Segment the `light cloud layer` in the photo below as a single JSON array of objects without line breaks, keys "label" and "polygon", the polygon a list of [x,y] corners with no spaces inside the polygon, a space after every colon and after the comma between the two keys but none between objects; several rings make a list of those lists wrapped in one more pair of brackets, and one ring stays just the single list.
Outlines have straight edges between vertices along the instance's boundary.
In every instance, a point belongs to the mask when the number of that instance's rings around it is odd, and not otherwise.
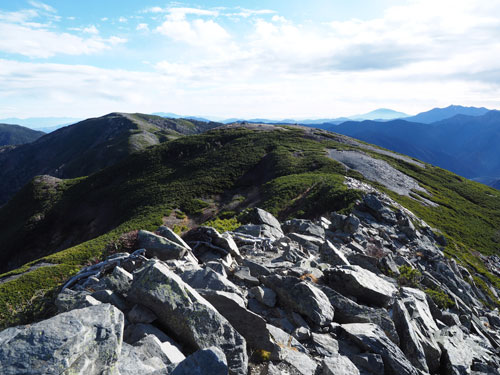
[{"label": "light cloud layer", "polygon": [[[410,113],[451,104],[477,105],[500,108],[500,69],[498,63],[500,52],[500,1],[458,0],[412,0],[389,8],[379,18],[338,20],[319,23],[287,17],[271,9],[250,10],[244,8],[152,7],[133,15],[124,15],[119,27],[129,27],[134,34],[158,40],[165,53],[152,59],[149,52],[136,46],[135,54],[148,57],[147,71],[99,68],[88,65],[45,64],[41,61],[20,63],[9,57],[0,61],[0,97],[11,115],[16,111],[16,99],[25,103],[22,108],[32,108],[32,115],[86,115],[75,111],[93,109],[93,115],[117,110],[150,112],[169,111],[193,115],[204,115],[259,117],[330,117],[363,112],[380,107],[389,107]],[[0,12],[0,35],[10,35],[0,40],[0,51],[37,58],[61,55],[95,54],[125,42],[104,32],[101,24],[81,26],[81,33],[69,34],[34,22],[40,11],[51,12],[36,5],[31,9],[14,12]],[[132,22],[137,15],[145,18],[138,23]],[[85,102],[86,107],[72,107]]]}]

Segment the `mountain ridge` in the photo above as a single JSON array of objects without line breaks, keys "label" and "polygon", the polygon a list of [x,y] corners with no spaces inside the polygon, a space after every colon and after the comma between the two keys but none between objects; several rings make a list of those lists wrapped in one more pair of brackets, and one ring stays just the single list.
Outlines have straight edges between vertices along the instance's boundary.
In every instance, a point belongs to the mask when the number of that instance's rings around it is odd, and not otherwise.
[{"label": "mountain ridge", "polygon": [[0,123],[0,147],[5,146],[13,146],[32,142],[36,140],[45,134],[45,133],[41,131],[37,131],[29,128],[18,125]]}]

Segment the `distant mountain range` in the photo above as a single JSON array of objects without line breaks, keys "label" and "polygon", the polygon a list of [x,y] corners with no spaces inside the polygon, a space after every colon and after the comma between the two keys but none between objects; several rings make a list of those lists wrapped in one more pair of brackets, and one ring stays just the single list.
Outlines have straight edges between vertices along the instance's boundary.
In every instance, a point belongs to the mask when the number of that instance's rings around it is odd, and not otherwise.
[{"label": "distant mountain range", "polygon": [[44,135],[45,133],[41,131],[37,131],[21,126],[17,125],[13,125],[0,123],[0,146],[15,145],[23,144],[32,142]]},{"label": "distant mountain range", "polygon": [[414,116],[403,118],[407,121],[429,124],[438,121],[444,120],[452,117],[458,115],[481,116],[487,113],[489,109],[483,107],[479,108],[475,107],[467,107],[452,105],[448,107],[444,108],[435,108],[429,111],[420,113]]},{"label": "distant mountain range", "polygon": [[[429,124],[410,122],[405,119],[385,122],[369,121],[357,122],[351,121],[336,125],[324,126],[327,130],[346,135],[417,158],[424,161],[451,171],[468,178],[477,180],[481,182],[497,186],[500,176],[500,111],[487,111],[484,115],[476,116],[459,115]],[[435,114],[440,112],[435,110]]]},{"label": "distant mountain range", "polygon": [[33,142],[22,145],[0,148],[0,206],[4,203],[25,184],[37,175],[48,175],[59,178],[72,178],[89,175],[108,166],[115,164],[130,154],[140,151],[152,145],[158,144],[183,135],[196,134],[220,125],[219,123],[209,123],[185,120],[167,119],[157,116],[138,114],[113,113],[102,117],[87,119],[76,124],[59,129],[40,138]]}]

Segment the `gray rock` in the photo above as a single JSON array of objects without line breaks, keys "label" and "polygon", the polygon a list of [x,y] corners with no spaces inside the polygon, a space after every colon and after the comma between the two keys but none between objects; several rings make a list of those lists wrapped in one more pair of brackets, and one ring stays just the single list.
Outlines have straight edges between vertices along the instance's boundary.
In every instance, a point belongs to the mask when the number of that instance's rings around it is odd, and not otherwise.
[{"label": "gray rock", "polygon": [[155,326],[150,324],[142,323],[138,323],[136,324],[129,324],[125,327],[124,334],[124,341],[130,344],[134,344],[142,339],[148,335],[153,335],[157,337],[161,342],[172,341],[164,332]]},{"label": "gray rock", "polygon": [[299,374],[304,375],[309,375],[314,374],[318,366],[316,362],[307,355],[301,352],[290,349],[285,347],[286,348],[282,348],[281,355],[281,360],[289,365],[295,369]]},{"label": "gray rock", "polygon": [[334,319],[336,322],[344,324],[349,323],[373,323],[379,326],[384,332],[395,344],[399,345],[399,338],[394,325],[393,321],[385,309],[379,308],[374,308],[358,304],[350,299],[337,292],[332,289],[325,286],[320,286],[321,290],[325,293],[335,310],[335,315]]},{"label": "gray rock", "polygon": [[171,374],[172,375],[227,375],[229,369],[227,364],[225,354],[217,347],[213,346],[202,350],[200,350],[189,356],[177,366]]},{"label": "gray rock", "polygon": [[219,254],[219,257],[228,254],[230,254],[237,259],[242,258],[238,247],[229,233],[223,233],[222,235],[215,229],[210,227],[202,226],[188,232],[184,237],[187,242],[192,245],[193,251],[198,255],[202,251],[213,251]]},{"label": "gray rock", "polygon": [[196,270],[189,270],[182,273],[181,276],[182,280],[188,284],[193,288],[198,289],[208,289],[212,290],[225,291],[235,293],[242,295],[242,292],[239,287],[220,274],[207,267],[207,268]]},{"label": "gray rock", "polygon": [[419,375],[418,370],[413,367],[399,347],[394,344],[377,325],[370,323],[356,323],[352,324],[343,324],[341,327],[350,339],[363,350],[380,354],[384,362],[385,369],[388,374],[399,375],[404,375],[408,374],[415,375]]},{"label": "gray rock", "polygon": [[265,305],[269,307],[274,307],[276,303],[276,294],[272,289],[265,287],[256,286],[249,290],[255,297],[258,301]]},{"label": "gray rock", "polygon": [[351,360],[359,369],[367,371],[371,374],[376,375],[384,375],[384,363],[382,358],[379,354],[369,353],[365,353],[356,355],[350,357]]},{"label": "gray rock", "polygon": [[279,222],[273,215],[266,211],[259,208],[254,208],[252,212],[250,212],[249,217],[250,222],[254,224],[264,224],[266,225],[282,232],[282,230],[281,226]]},{"label": "gray rock", "polygon": [[411,319],[407,322],[411,325],[417,339],[425,354],[426,362],[430,372],[437,372],[440,366],[441,351],[433,335],[439,330],[434,320],[429,307],[426,294],[422,291],[417,289],[404,287],[401,292],[403,298],[402,301],[409,315],[407,316]]},{"label": "gray rock", "polygon": [[185,358],[184,354],[174,345],[167,341],[162,343],[155,335],[148,335],[143,338],[134,344],[134,347],[136,347],[140,350],[143,361],[154,357],[160,358],[164,364],[178,363],[184,360]]},{"label": "gray rock", "polygon": [[124,342],[116,365],[119,375],[135,375],[139,374],[144,375],[158,375],[162,373],[166,373],[166,367],[162,360],[158,357],[145,358],[140,348],[135,347]]},{"label": "gray rock", "polygon": [[149,308],[157,315],[160,322],[187,345],[200,349],[216,346],[222,349],[226,355],[231,374],[246,374],[248,363],[245,340],[216,309],[178,276],[171,271],[164,265],[159,262],[149,261],[143,269],[135,275],[129,294],[129,299],[136,303],[140,303]]},{"label": "gray rock", "polygon": [[124,299],[119,295],[113,291],[109,290],[99,290],[92,293],[91,296],[97,300],[103,303],[109,303],[117,307],[117,308],[121,310],[125,310],[127,309],[127,305]]},{"label": "gray rock", "polygon": [[283,231],[286,233],[291,233],[293,232],[316,237],[323,239],[325,235],[325,231],[323,227],[319,225],[314,224],[311,220],[297,219],[292,219],[285,222],[282,226]]},{"label": "gray rock", "polygon": [[75,310],[60,314],[50,319],[29,325],[10,328],[0,332],[0,373],[6,375],[23,374],[59,374],[63,372],[79,374],[117,374],[115,365],[121,349],[124,320],[123,314],[113,306],[108,304],[99,305]]},{"label": "gray rock", "polygon": [[99,305],[101,302],[92,297],[89,292],[83,291],[74,291],[70,289],[65,289],[60,293],[59,293],[55,301],[55,304],[57,308],[59,313],[91,306]]},{"label": "gray rock", "polygon": [[389,282],[373,273],[358,266],[337,266],[325,271],[325,277],[329,286],[341,293],[347,296],[353,296],[360,300],[372,305],[384,307],[388,306],[393,300],[397,292],[396,287]]},{"label": "gray rock", "polygon": [[[461,375],[470,374],[473,366],[482,363],[487,365],[487,360],[492,360],[496,357],[493,353],[493,349],[487,340],[475,335],[468,336],[457,326],[443,328],[437,335],[437,340],[443,351],[442,364],[445,370],[445,374],[450,375]],[[500,365],[498,358],[496,358],[496,368]]]},{"label": "gray rock", "polygon": [[192,250],[189,246],[183,239],[167,226],[161,226],[157,229],[157,233],[161,236],[164,237],[169,240],[176,243],[181,246],[189,250]]},{"label": "gray rock", "polygon": [[327,263],[331,265],[351,265],[347,259],[343,253],[333,245],[330,241],[326,240],[320,248],[321,261]]},{"label": "gray rock", "polygon": [[265,266],[250,260],[246,259],[243,260],[243,265],[249,268],[250,272],[251,275],[255,277],[271,275],[271,271]]},{"label": "gray rock", "polygon": [[396,301],[393,307],[393,317],[400,340],[400,346],[403,352],[414,366],[425,372],[429,372],[424,351],[422,346],[416,335],[414,327],[411,322],[409,314],[403,302],[401,301]]},{"label": "gray rock", "polygon": [[332,321],[334,314],[334,310],[325,294],[318,288],[311,283],[294,277],[285,277],[274,275],[262,277],[264,285],[274,290],[278,296],[281,304],[297,312],[306,316],[315,323],[321,326],[327,325]]},{"label": "gray rock", "polygon": [[339,345],[338,341],[328,334],[321,334],[312,332],[311,335],[311,344],[319,355],[324,356],[330,356],[339,353]]},{"label": "gray rock", "polygon": [[319,251],[319,247],[323,244],[324,240],[323,238],[302,234],[296,233],[288,233],[287,237],[301,245],[305,248],[312,251],[316,252]]},{"label": "gray rock", "polygon": [[351,234],[356,232],[360,224],[360,220],[355,216],[350,214],[344,222],[344,228],[343,228],[346,233],[351,233]]},{"label": "gray rock", "polygon": [[233,277],[242,282],[248,285],[253,286],[258,286],[260,283],[259,279],[251,275],[250,269],[247,267],[239,267],[239,268],[233,275]]},{"label": "gray rock", "polygon": [[133,307],[128,313],[127,316],[129,322],[134,323],[144,323],[148,324],[151,323],[157,319],[156,315],[149,309],[141,305],[136,304]]},{"label": "gray rock", "polygon": [[175,242],[169,240],[163,237],[150,232],[144,230],[140,230],[138,234],[138,245],[142,248],[146,249],[146,254],[150,257],[156,257],[161,260],[179,259],[183,257],[186,253],[188,249],[182,246]]},{"label": "gray rock", "polygon": [[322,366],[322,375],[359,375],[360,373],[358,369],[352,362],[348,357],[338,354],[334,354],[330,356],[323,359]]},{"label": "gray rock", "polygon": [[106,278],[105,278],[110,289],[114,291],[123,295],[126,295],[133,279],[132,274],[127,271],[120,266],[116,266],[113,270],[112,274]]},{"label": "gray rock", "polygon": [[209,301],[217,310],[220,314],[226,318],[229,322],[245,339],[248,346],[254,350],[265,350],[271,352],[275,349],[275,344],[271,342],[269,332],[266,321],[258,315],[248,310],[238,302],[238,296],[233,294],[232,296],[228,293],[209,291],[201,292],[203,297]]},{"label": "gray rock", "polygon": [[448,326],[460,325],[461,323],[458,315],[454,313],[446,311],[443,311],[440,318],[441,321]]}]

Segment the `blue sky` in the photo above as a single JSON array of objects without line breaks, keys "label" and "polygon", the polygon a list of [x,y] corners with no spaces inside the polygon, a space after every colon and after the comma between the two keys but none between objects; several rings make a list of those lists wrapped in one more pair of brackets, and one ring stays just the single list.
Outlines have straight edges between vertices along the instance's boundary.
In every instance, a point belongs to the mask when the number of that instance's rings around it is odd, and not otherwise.
[{"label": "blue sky", "polygon": [[500,55],[500,1],[458,0],[402,0],[306,1],[300,0],[258,1],[195,1],[187,2],[94,0],[80,1],[5,1],[0,1],[0,118],[58,116],[81,117],[97,116],[114,111],[139,112],[173,112],[181,114],[220,117],[316,118],[349,115],[366,112],[381,107],[388,107],[411,114],[434,107],[455,104],[500,108],[500,69],[497,62]]}]

